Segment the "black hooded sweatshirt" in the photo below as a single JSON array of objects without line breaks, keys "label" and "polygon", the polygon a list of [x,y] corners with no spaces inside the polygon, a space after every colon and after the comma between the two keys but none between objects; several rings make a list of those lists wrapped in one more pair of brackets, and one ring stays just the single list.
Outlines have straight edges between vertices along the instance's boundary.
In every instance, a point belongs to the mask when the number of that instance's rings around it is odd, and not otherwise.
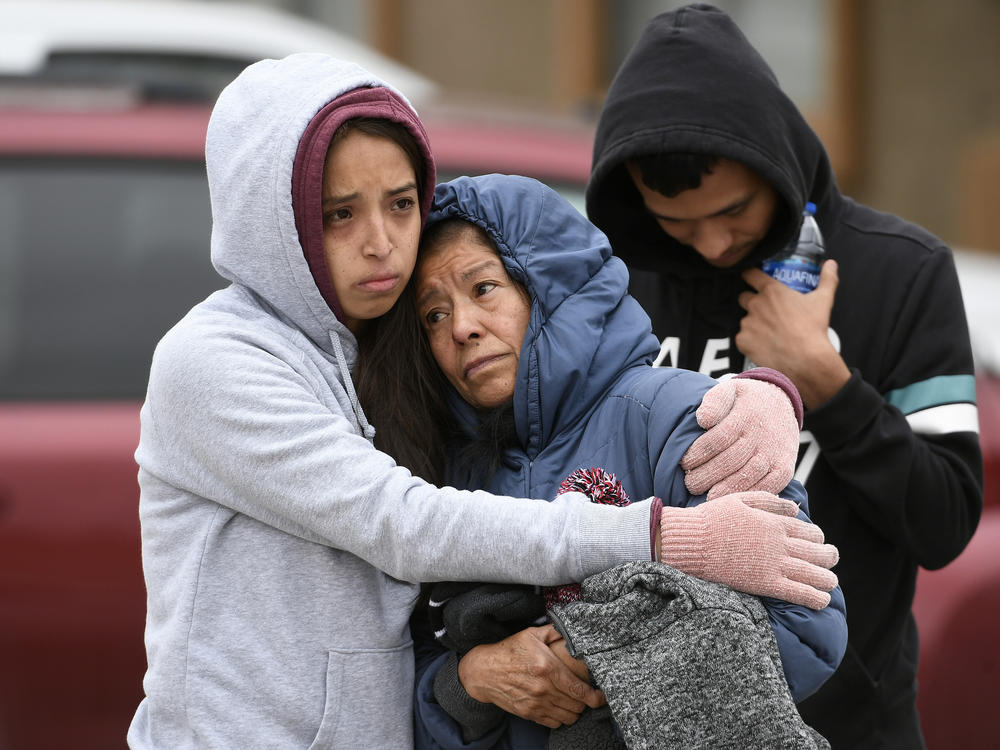
[{"label": "black hooded sweatshirt", "polygon": [[[772,71],[728,16],[711,6],[693,5],[654,18],[613,80],[598,124],[586,211],[632,270],[631,292],[646,309],[669,356],[661,363],[718,375],[743,369],[744,357],[733,344],[743,313],[736,296],[748,287],[738,275],[796,238],[805,202],[814,201],[828,256],[838,260],[840,281],[830,321],[851,374],[849,382],[827,403],[806,413],[797,477],[805,483],[814,520],[841,552],[836,570],[848,604],[849,646],[840,668],[819,692],[799,705],[804,718],[839,748],[923,748],[915,705],[918,644],[911,608],[918,565],[934,570],[960,554],[975,530],[982,506],[982,462],[977,433],[972,355],[952,254],[940,240],[911,223],[856,203],[839,192],[825,148],[779,85]],[[769,233],[738,268],[717,269],[663,232],[648,213],[624,166],[633,155],[684,151],[718,156],[745,164],[769,181],[779,195],[779,210]]]}]

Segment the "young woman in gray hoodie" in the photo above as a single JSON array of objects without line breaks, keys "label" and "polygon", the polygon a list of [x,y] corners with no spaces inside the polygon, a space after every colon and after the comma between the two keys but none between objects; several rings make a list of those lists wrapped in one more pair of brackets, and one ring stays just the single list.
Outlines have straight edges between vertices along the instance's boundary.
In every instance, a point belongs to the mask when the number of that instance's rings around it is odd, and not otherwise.
[{"label": "young woman in gray hoodie", "polygon": [[[143,562],[147,591],[145,694],[127,734],[130,748],[409,747],[412,743],[411,713],[413,658],[408,623],[420,582],[451,579],[552,584],[578,580],[620,563],[651,558],[652,500],[621,508],[591,504],[581,494],[565,494],[553,501],[503,498],[428,485],[372,446],[373,430],[360,407],[351,378],[370,323],[392,307],[412,272],[421,224],[431,202],[435,172],[424,129],[406,99],[361,68],[320,55],[303,54],[252,65],[221,94],[209,124],[206,155],[213,214],[212,262],[231,284],[194,307],[160,342],[153,357],[138,449]],[[595,693],[583,690],[576,698],[593,703]],[[771,400],[765,410],[791,406]]]}]

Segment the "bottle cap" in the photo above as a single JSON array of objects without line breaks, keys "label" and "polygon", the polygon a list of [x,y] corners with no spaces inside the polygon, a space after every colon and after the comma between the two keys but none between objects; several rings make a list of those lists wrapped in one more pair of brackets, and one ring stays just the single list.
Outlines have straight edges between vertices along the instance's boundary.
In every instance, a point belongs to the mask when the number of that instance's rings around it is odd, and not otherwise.
[{"label": "bottle cap", "polygon": [[816,209],[816,205],[812,202],[806,202],[804,214],[805,213],[809,215],[815,215]]}]

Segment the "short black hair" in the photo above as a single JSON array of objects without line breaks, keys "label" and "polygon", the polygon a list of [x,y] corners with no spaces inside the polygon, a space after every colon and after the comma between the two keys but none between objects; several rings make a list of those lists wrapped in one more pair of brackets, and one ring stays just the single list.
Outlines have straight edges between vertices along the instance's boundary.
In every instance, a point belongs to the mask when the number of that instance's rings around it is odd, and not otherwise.
[{"label": "short black hair", "polygon": [[638,168],[645,186],[671,199],[684,191],[699,188],[703,176],[711,173],[721,157],[703,154],[676,152],[637,155],[629,161]]}]

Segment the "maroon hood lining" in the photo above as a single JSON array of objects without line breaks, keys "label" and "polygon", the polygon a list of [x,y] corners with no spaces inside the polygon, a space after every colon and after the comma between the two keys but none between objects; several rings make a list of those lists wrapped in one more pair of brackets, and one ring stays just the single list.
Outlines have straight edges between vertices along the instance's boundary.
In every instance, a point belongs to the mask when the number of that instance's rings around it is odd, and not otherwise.
[{"label": "maroon hood lining", "polygon": [[414,138],[426,165],[425,183],[422,187],[420,205],[422,226],[426,220],[433,197],[436,175],[434,163],[426,133],[415,113],[398,94],[384,87],[354,89],[338,97],[323,107],[308,124],[300,140],[294,162],[292,176],[292,204],[298,237],[313,278],[326,303],[343,324],[345,319],[331,280],[323,244],[322,203],[323,170],[330,141],[337,128],[349,119],[364,117],[384,119],[398,123],[407,128]]}]

